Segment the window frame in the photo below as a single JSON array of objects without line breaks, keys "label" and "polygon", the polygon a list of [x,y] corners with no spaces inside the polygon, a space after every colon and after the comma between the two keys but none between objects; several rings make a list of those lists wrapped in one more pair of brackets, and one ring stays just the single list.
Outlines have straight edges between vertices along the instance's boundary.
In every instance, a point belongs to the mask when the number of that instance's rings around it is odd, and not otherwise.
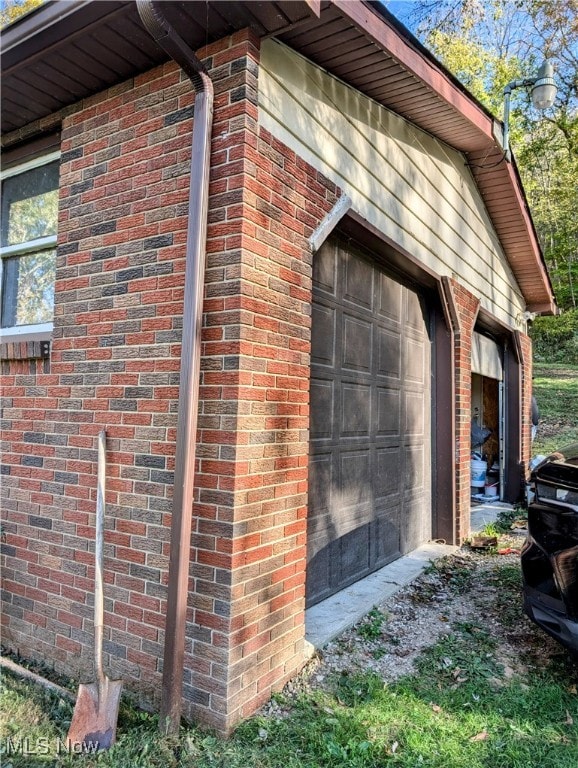
[{"label": "window frame", "polygon": [[[13,245],[0,246],[0,296],[6,290],[4,268],[4,259],[15,256],[19,256],[57,247],[58,233],[49,236]],[[0,327],[0,343],[51,340],[53,331],[53,322],[24,325]],[[25,162],[20,163],[0,172],[0,185],[7,179],[48,164],[60,159],[61,153],[58,149]]]}]

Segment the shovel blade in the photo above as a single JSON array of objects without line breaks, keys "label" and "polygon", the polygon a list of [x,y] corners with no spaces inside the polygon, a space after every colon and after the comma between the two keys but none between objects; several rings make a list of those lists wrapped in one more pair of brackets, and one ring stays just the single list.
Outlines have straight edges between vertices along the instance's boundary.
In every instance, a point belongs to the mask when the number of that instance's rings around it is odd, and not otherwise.
[{"label": "shovel blade", "polygon": [[69,751],[80,752],[92,752],[109,748],[114,744],[116,737],[116,729],[122,685],[122,680],[111,680],[105,677],[101,685],[94,683],[80,685],[74,711],[67,738],[67,744]]}]

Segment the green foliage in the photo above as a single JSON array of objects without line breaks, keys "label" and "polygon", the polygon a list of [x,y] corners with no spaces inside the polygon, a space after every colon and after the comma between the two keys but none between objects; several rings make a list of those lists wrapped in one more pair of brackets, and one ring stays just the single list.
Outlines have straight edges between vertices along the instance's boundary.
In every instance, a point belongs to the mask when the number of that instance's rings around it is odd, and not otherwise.
[{"label": "green foliage", "polygon": [[511,509],[507,508],[503,508],[499,509],[494,525],[497,535],[510,532],[515,520],[527,520],[527,509],[518,506]]},{"label": "green foliage", "polygon": [[47,0],[3,0],[0,7],[0,28],[3,28],[12,23],[35,8],[42,4]]},{"label": "green foliage", "polygon": [[563,418],[572,418],[578,421],[578,371],[576,367],[543,365],[536,364],[534,370],[533,388],[540,408],[540,420],[548,419],[553,420]]},{"label": "green foliage", "polygon": [[[557,317],[537,317],[532,325],[530,334],[533,342],[534,358],[538,362],[566,363],[573,365],[578,365],[578,308],[564,313]],[[578,287],[578,274],[575,282]]]},{"label": "green foliage", "polygon": [[377,608],[373,608],[369,613],[357,627],[357,633],[366,640],[374,640],[380,637],[382,630],[382,626],[386,616]]},{"label": "green foliage", "polygon": [[562,446],[578,442],[578,365],[544,363],[538,362],[534,366],[533,390],[536,396],[540,411],[540,421],[537,437],[533,445],[533,453],[547,455]]},{"label": "green foliage", "polygon": [[515,89],[512,94],[510,125],[512,145],[559,306],[564,309],[578,308],[578,134],[578,0],[488,0],[482,3],[477,0],[416,0],[406,21],[443,62],[485,106],[498,116],[502,116],[503,88],[509,81],[533,75],[545,56],[553,62],[558,90],[556,105],[542,114],[531,107],[528,88]]}]

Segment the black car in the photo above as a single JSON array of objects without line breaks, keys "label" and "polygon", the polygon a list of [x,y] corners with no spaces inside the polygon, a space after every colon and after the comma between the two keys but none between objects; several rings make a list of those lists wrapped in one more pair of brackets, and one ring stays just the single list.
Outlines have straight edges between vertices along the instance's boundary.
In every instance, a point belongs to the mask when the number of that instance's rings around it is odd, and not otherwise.
[{"label": "black car", "polygon": [[558,641],[578,655],[578,444],[574,444],[548,456],[532,473],[532,481],[534,497],[528,508],[528,536],[522,550],[521,559],[524,590],[524,609],[529,617]]}]

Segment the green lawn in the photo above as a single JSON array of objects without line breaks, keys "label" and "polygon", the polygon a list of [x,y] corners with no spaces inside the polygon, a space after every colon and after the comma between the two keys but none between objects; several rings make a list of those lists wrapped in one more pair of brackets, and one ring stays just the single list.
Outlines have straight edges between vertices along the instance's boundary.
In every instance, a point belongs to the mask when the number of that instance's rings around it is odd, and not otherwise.
[{"label": "green lawn", "polygon": [[[178,741],[169,742],[158,735],[155,719],[122,703],[117,744],[110,752],[80,757],[54,753],[59,741],[65,737],[72,710],[71,703],[7,673],[1,702],[3,715],[1,732],[4,768],[55,766],[108,766],[112,768],[143,768],[181,766],[185,768],[383,768],[575,768],[578,764],[578,719],[577,670],[569,655],[530,624],[521,612],[519,564],[500,561],[499,555],[492,555],[496,560],[496,571],[468,576],[459,564],[458,579],[450,579],[453,563],[446,564],[448,588],[475,601],[492,589],[487,611],[475,622],[455,624],[447,636],[420,656],[417,674],[386,684],[374,674],[337,674],[325,689],[313,689],[305,683],[300,694],[276,696],[272,715],[253,718],[242,725],[228,742],[195,728],[184,728]],[[504,642],[516,649],[515,671],[505,669]],[[34,754],[13,754],[24,737]],[[50,754],[39,754],[38,745],[46,750]]]},{"label": "green lawn", "polygon": [[538,434],[533,446],[533,454],[547,454],[562,446],[578,442],[578,366],[572,366],[559,364],[535,363],[533,387],[540,410],[540,424]]}]

